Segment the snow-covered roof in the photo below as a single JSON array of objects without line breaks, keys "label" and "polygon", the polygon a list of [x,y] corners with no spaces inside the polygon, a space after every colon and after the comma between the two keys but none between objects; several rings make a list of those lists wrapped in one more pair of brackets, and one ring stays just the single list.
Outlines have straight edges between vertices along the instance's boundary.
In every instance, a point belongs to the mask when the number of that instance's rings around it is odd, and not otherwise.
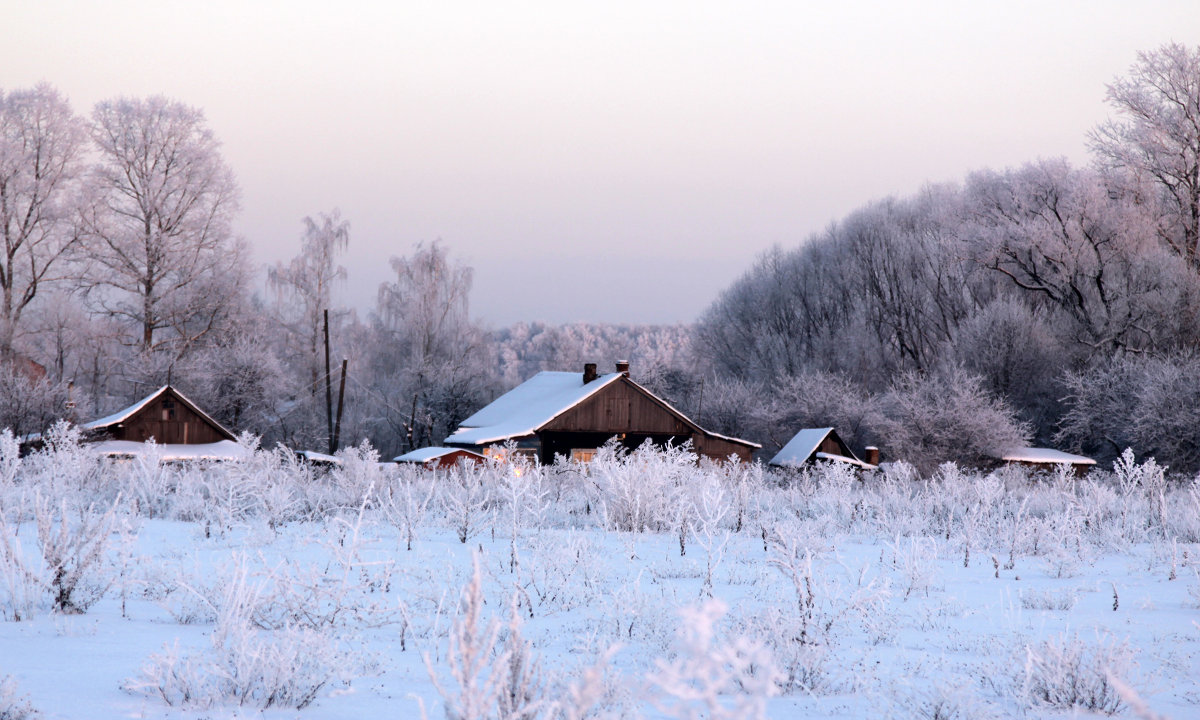
[{"label": "snow-covered roof", "polygon": [[1049,448],[1016,448],[1005,452],[1002,456],[1002,460],[1009,462],[1020,462],[1042,464],[1062,464],[1085,465],[1096,465],[1095,460],[1084,456],[1076,455]]},{"label": "snow-covered roof", "polygon": [[170,386],[164,385],[154,392],[130,406],[109,415],[81,425],[82,429],[89,430],[102,429],[126,421],[149,404],[163,393]]},{"label": "snow-covered roof", "polygon": [[798,467],[814,456],[819,459],[849,463],[867,469],[872,469],[876,466],[864,462],[852,456],[845,456],[817,451],[823,441],[834,430],[831,426],[824,428],[808,428],[800,430],[767,464],[777,466]]},{"label": "snow-covered roof", "polygon": [[127,407],[112,414],[79,426],[85,430],[100,430],[127,421],[163,394],[169,390],[183,403],[228,438],[235,438],[234,434],[206,413],[177,389],[169,385],[164,385],[146,397]]},{"label": "snow-covered roof", "polygon": [[418,463],[425,463],[453,453],[468,453],[477,457],[484,457],[470,451],[460,448],[438,447],[427,447],[414,450],[408,453],[393,458],[393,462]]},{"label": "snow-covered roof", "polygon": [[622,372],[603,375],[584,385],[581,372],[543,371],[503,395],[462,422],[458,430],[445,439],[446,444],[481,445],[532,435],[540,428],[600,390],[622,377]]},{"label": "snow-covered roof", "polygon": [[[163,461],[208,460],[236,460],[250,457],[253,452],[238,443],[228,440],[222,440],[214,443],[198,444],[158,444],[152,445]],[[132,457],[148,454],[151,444],[125,440],[105,440],[86,446],[102,455],[113,457]]]},{"label": "snow-covered roof", "polygon": [[769,465],[790,466],[800,466],[810,458],[833,428],[827,427],[825,428],[808,428],[800,430],[768,463]]}]

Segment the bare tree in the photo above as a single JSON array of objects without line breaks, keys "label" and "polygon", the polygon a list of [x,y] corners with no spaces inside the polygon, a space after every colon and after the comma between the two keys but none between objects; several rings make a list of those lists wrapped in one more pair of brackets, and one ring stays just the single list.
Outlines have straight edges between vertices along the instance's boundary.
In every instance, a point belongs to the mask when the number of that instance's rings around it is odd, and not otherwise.
[{"label": "bare tree", "polygon": [[80,180],[87,139],[86,128],[57,90],[46,84],[41,84],[32,89],[6,93],[0,88],[0,239],[3,243],[0,269],[0,359],[10,354],[22,313],[36,297],[41,286],[55,279],[51,272],[79,237],[75,231],[76,210],[81,194]]},{"label": "bare tree", "polygon": [[1172,249],[1185,258],[1193,269],[1200,270],[1200,48],[1172,43],[1151,51],[1141,52],[1128,74],[1107,86],[1107,101],[1123,118],[1103,123],[1090,134],[1091,146],[1102,165],[1131,172],[1135,177],[1149,181],[1158,187],[1168,212],[1161,234]]},{"label": "bare tree", "polygon": [[232,236],[231,220],[238,207],[238,189],[232,173],[221,157],[218,142],[200,110],[160,96],[143,99],[120,99],[98,103],[93,114],[92,135],[101,156],[93,178],[99,198],[87,215],[87,248],[94,264],[88,283],[89,297],[97,309],[137,328],[132,343],[145,353],[173,346],[177,356],[182,355],[191,345],[220,326],[232,302],[242,299],[235,289],[245,281],[244,246]]}]

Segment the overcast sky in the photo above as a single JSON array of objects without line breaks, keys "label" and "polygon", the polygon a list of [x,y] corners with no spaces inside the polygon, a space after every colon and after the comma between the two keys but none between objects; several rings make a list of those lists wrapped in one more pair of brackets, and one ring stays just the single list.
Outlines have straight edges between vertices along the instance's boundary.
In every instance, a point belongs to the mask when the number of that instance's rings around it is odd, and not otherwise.
[{"label": "overcast sky", "polygon": [[133,1],[1,0],[0,86],[10,90],[44,80],[60,88],[83,114],[102,98],[163,94],[204,109],[244,190],[238,226],[263,264],[296,254],[302,218],[338,207],[352,226],[346,299],[366,310],[389,271],[387,259],[438,238],[476,270],[472,312],[494,326],[520,321],[689,322],[773,243],[792,247],[860,205],[888,195],[909,195],[928,182],[960,181],[968,172],[1061,155],[1086,164],[1085,132],[1108,115],[1103,85],[1128,69],[1139,50],[1200,41],[1200,2],[1190,0],[778,2],[730,1],[477,2]]}]

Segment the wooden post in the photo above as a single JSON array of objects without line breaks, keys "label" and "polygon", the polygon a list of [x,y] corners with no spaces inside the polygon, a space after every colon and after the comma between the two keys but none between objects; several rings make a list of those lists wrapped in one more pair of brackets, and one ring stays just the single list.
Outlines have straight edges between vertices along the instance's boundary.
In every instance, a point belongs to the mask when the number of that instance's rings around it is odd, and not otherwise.
[{"label": "wooden post", "polygon": [[325,308],[324,314],[325,376],[326,400],[326,408],[329,454],[333,454],[336,450],[334,446],[334,437],[331,380],[330,355],[329,316],[329,311]]},{"label": "wooden post", "polygon": [[344,391],[346,382],[347,372],[348,358],[343,358],[341,372],[336,417],[333,436],[333,452],[336,452],[340,445],[340,430],[343,413],[344,403]]}]

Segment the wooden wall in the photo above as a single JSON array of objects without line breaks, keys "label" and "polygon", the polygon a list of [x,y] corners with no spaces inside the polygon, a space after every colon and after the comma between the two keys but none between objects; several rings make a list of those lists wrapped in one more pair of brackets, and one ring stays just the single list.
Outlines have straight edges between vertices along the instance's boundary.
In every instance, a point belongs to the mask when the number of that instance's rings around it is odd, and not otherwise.
[{"label": "wooden wall", "polygon": [[218,442],[226,438],[204,418],[190,409],[182,402],[167,392],[150,403],[121,425],[110,430],[110,436],[115,439],[143,442],[153,437],[158,444],[202,444]]},{"label": "wooden wall", "polygon": [[551,432],[585,432],[605,434],[610,437],[622,433],[635,433],[647,435],[667,435],[690,436],[693,431],[691,427],[661,405],[640,391],[631,383],[620,380],[608,386],[544,426],[541,430]]}]

